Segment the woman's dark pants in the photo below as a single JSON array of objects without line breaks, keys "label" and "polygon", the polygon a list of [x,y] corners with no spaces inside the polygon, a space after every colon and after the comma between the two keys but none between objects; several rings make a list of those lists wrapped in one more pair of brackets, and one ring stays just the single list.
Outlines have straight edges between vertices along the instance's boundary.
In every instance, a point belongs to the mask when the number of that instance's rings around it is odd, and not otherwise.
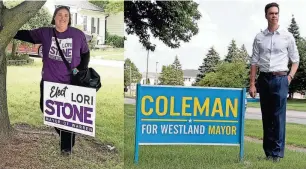
[{"label": "woman's dark pants", "polygon": [[[56,132],[60,135],[61,139],[61,151],[63,150],[67,151],[71,151],[73,146],[74,146],[75,142],[75,133],[71,134],[71,132],[66,130],[60,129],[55,127]],[[43,79],[40,84],[40,108],[43,113],[43,91],[44,88]]]}]

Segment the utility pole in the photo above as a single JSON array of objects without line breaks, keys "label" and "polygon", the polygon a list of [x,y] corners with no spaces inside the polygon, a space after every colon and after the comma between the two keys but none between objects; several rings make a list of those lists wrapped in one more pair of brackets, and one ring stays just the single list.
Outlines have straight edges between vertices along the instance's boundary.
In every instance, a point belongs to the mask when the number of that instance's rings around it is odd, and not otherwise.
[{"label": "utility pole", "polygon": [[148,69],[149,55],[149,49],[147,49],[147,63],[146,76],[146,81],[145,79],[146,83],[144,84],[147,84],[148,80]]},{"label": "utility pole", "polygon": [[129,66],[130,68],[130,96],[132,96],[131,92],[131,88],[132,78],[131,74],[132,76],[131,69],[131,62]]},{"label": "utility pole", "polygon": [[157,86],[158,82],[158,77],[157,74],[158,76],[157,71],[157,66],[159,62],[156,62],[156,70],[155,81]]}]

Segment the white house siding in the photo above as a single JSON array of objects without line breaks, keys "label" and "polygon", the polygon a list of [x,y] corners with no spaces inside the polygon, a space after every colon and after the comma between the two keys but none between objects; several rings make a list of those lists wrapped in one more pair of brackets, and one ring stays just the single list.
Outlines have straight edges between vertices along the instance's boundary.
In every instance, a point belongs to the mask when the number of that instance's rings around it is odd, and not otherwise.
[{"label": "white house siding", "polygon": [[[99,45],[104,44],[105,44],[105,16],[102,12],[94,11],[84,10],[80,10],[78,14],[78,25],[84,25],[84,16],[88,17],[87,18],[87,22],[86,31],[83,31],[89,34],[97,34],[98,30],[97,31],[98,27],[97,25],[98,23],[98,17],[99,19],[99,32],[98,37]],[[94,27],[96,28],[95,32],[91,32],[91,28],[92,18],[94,18]]]},{"label": "white house siding", "polygon": [[184,86],[193,86],[191,85],[195,82],[196,78],[194,77],[184,77]]},{"label": "white house siding", "polygon": [[[147,85],[155,85],[155,83],[156,79],[151,77],[148,78],[150,82],[151,83]],[[146,84],[145,77],[141,79],[139,83],[142,84]],[[158,82],[159,84],[159,81]]]},{"label": "white house siding", "polygon": [[107,17],[107,21],[106,26],[107,24],[107,32],[108,30],[109,34],[116,35],[123,37],[124,35],[124,12],[120,12],[114,15],[110,15]]}]

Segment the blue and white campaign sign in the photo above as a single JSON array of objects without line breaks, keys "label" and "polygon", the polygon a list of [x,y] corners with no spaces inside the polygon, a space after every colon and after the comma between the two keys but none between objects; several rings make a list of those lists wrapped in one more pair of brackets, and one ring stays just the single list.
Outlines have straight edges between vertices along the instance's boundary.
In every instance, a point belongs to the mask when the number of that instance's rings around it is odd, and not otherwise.
[{"label": "blue and white campaign sign", "polygon": [[143,85],[137,84],[136,120],[135,151],[135,163],[138,163],[139,149],[139,145],[209,145],[232,146],[240,146],[240,160],[243,156],[244,146],[244,120],[246,93],[245,89],[235,88],[215,88],[193,87],[163,86],[157,86]]}]

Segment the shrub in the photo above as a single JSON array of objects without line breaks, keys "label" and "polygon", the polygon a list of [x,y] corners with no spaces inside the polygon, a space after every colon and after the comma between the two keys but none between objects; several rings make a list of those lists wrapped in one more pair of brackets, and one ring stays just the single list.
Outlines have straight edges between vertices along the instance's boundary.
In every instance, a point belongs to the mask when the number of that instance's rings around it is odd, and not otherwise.
[{"label": "shrub", "polygon": [[95,47],[97,43],[97,36],[98,35],[94,34],[93,33],[91,41],[88,42],[89,49],[91,50],[95,49]]},{"label": "shrub", "polygon": [[26,65],[34,63],[34,59],[30,58],[28,54],[15,54],[15,56],[12,56],[11,53],[7,53],[6,55],[7,59],[7,64],[8,66],[13,65]]},{"label": "shrub", "polygon": [[117,35],[112,35],[108,33],[106,35],[106,44],[109,45],[110,45],[116,48],[124,48],[124,39],[125,41],[124,37],[121,37]]}]

